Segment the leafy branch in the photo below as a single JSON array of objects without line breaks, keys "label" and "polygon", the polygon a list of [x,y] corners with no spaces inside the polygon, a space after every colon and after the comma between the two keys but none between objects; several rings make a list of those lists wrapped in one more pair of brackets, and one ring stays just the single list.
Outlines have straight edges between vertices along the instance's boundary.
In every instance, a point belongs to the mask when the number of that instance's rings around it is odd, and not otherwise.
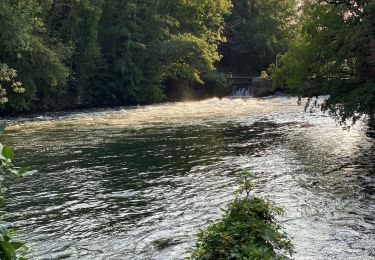
[{"label": "leafy branch", "polygon": [[[5,144],[0,143],[0,206],[3,206],[5,203],[5,199],[4,197],[6,190],[4,186],[4,181],[5,177],[9,175],[14,178],[18,178],[29,171],[27,168],[16,169],[12,163],[12,159],[14,158],[15,154],[10,147]],[[21,260],[25,260],[25,257],[18,257],[16,252],[18,249],[29,250],[25,243],[18,241],[13,241],[13,238],[16,234],[15,230],[9,229],[4,224],[0,224],[0,259],[10,260],[17,259]],[[6,126],[5,124],[0,124],[0,134],[4,131]]]}]

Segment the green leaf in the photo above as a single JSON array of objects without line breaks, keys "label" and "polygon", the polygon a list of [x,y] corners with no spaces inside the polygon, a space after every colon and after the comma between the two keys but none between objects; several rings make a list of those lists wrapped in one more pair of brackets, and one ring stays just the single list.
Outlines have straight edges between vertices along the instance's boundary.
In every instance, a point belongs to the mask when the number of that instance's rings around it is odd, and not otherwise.
[{"label": "green leaf", "polygon": [[9,259],[11,260],[16,259],[16,253],[15,249],[11,243],[4,241],[0,241],[0,246],[5,256],[4,255],[4,259]]},{"label": "green leaf", "polygon": [[17,234],[15,230],[14,229],[10,229],[8,235],[8,236],[13,237],[11,236],[16,236]]},{"label": "green leaf", "polygon": [[18,173],[21,175],[25,174],[29,171],[27,167],[23,167],[19,169]]},{"label": "green leaf", "polygon": [[25,248],[24,247],[25,244],[21,242],[11,242],[11,245],[15,248],[13,249],[17,250],[21,248]]},{"label": "green leaf", "polygon": [[15,155],[15,154],[11,149],[9,146],[5,145],[3,145],[2,154],[4,157],[8,159],[12,159]]}]

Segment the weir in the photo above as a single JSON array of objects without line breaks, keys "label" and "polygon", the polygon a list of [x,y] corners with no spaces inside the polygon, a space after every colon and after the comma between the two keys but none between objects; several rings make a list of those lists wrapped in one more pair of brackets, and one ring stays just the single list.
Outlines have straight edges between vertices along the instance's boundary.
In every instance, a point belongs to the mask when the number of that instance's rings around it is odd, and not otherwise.
[{"label": "weir", "polygon": [[229,77],[231,78],[227,78],[227,83],[230,87],[231,86],[232,91],[231,96],[239,97],[242,96],[253,96],[253,77]]},{"label": "weir", "polygon": [[236,97],[262,97],[270,95],[275,92],[272,86],[272,82],[270,78],[253,77],[249,76],[250,77],[227,77],[227,85],[231,87],[232,91],[231,96]]}]

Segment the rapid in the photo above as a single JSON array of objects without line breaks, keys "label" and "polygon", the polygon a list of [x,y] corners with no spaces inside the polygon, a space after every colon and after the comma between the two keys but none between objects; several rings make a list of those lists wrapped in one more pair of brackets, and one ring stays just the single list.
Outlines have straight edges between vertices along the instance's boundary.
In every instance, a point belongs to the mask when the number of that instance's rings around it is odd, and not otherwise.
[{"label": "rapid", "polygon": [[296,251],[295,259],[375,259],[375,132],[363,122],[359,122],[349,130],[345,130],[330,117],[320,112],[306,113],[295,98],[272,97],[268,98],[215,98],[202,101],[171,103],[139,107],[52,113],[30,117],[23,117],[7,120],[9,126],[0,140],[11,146],[17,154],[14,164],[30,167],[35,173],[15,181],[7,180],[7,221],[12,222],[20,238],[33,248],[32,258],[47,259],[181,259],[188,255],[187,250],[194,244],[196,231],[221,215],[221,210],[233,197],[233,192],[236,188],[236,173],[242,170],[250,171],[254,174],[255,194],[270,200],[285,210],[285,215],[277,219],[294,242]]}]

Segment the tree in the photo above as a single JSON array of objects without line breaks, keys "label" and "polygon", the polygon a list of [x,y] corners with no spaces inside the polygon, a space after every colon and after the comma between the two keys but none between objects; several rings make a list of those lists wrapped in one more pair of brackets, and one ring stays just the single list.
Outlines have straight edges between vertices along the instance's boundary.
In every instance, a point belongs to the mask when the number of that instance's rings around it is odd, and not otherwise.
[{"label": "tree", "polygon": [[52,48],[45,38],[45,27],[43,21],[40,17],[42,10],[39,1],[31,0],[13,1],[15,0],[2,0],[0,4],[0,61],[8,65],[18,72],[18,79],[23,85],[26,91],[23,95],[18,95],[13,93],[9,93],[7,107],[13,110],[20,110],[29,109],[33,100],[38,99],[43,102],[43,95],[52,91],[56,91],[63,86],[68,75],[68,71],[63,64],[63,55],[55,50],[58,48]]},{"label": "tree", "polygon": [[215,69],[215,63],[221,59],[217,46],[226,40],[223,35],[224,25],[224,15],[228,13],[231,7],[231,0],[208,0],[204,1],[192,0],[152,0],[148,1],[132,0],[125,1],[115,0],[51,0],[47,1],[31,0],[5,0],[0,2],[0,61],[18,72],[17,79],[25,87],[25,94],[19,95],[13,91],[8,92],[9,102],[1,107],[7,111],[23,111],[33,109],[57,109],[82,105],[116,105],[157,102],[165,97],[164,86],[168,80],[186,80],[202,83],[202,75],[209,73]]},{"label": "tree", "polygon": [[227,30],[228,43],[223,46],[224,59],[222,63],[224,67],[231,69],[243,74],[254,74],[259,75],[261,71],[269,69],[270,64],[275,63],[278,54],[285,52],[287,49],[287,43],[294,33],[294,24],[296,12],[296,0],[233,0],[234,7],[231,14],[227,19]]},{"label": "tree", "polygon": [[169,61],[168,72],[167,76],[174,78],[184,78],[201,82],[201,74],[215,70],[214,64],[222,58],[218,51],[218,45],[226,41],[226,39],[223,34],[224,26],[224,17],[229,11],[232,6],[231,2],[226,0],[214,1],[203,1],[192,0],[188,1],[178,1],[173,7],[169,9],[167,14],[176,22],[169,29],[167,43],[165,50],[165,54]]},{"label": "tree", "polygon": [[289,44],[289,50],[281,59],[282,67],[274,71],[273,78],[276,84],[286,83],[294,94],[312,97],[313,95],[327,94],[331,95],[323,105],[321,109],[329,111],[343,122],[350,118],[355,121],[364,114],[373,115],[375,110],[375,76],[369,63],[369,44],[374,35],[375,2],[369,0],[347,1],[343,0],[338,1],[306,0],[303,5],[301,18],[296,39]]},{"label": "tree", "polygon": [[214,63],[220,59],[217,48],[218,44],[225,40],[222,33],[224,20],[223,15],[229,11],[231,4],[229,0],[212,1],[182,0],[172,2],[165,0],[154,0],[145,2],[133,0],[131,1],[107,1],[103,8],[103,16],[101,27],[100,39],[104,57],[107,65],[107,76],[113,78],[108,83],[104,93],[111,102],[141,102],[158,101],[164,97],[163,88],[163,82],[170,78],[175,79],[184,78],[201,82],[200,74],[214,69]]},{"label": "tree", "polygon": [[106,1],[103,7],[103,15],[100,26],[100,42],[105,62],[105,76],[108,80],[104,88],[97,89],[97,94],[105,97],[105,102],[116,104],[122,104],[126,102],[134,102],[155,101],[161,99],[163,96],[160,86],[160,63],[156,54],[151,47],[156,45],[155,41],[158,39],[160,33],[160,22],[158,15],[155,11],[156,5],[153,1],[143,3],[135,0],[125,1],[118,1]]},{"label": "tree", "polygon": [[[46,9],[48,11],[45,16],[47,23],[48,36],[51,42],[66,46],[69,50],[69,57],[65,62],[70,71],[70,75],[67,83],[68,87],[65,96],[71,97],[72,105],[79,104],[90,101],[91,86],[95,83],[96,74],[101,62],[101,53],[98,40],[98,28],[101,17],[101,9],[102,1],[82,0],[78,1],[74,0],[54,0]],[[62,97],[66,106],[66,101]]]}]

